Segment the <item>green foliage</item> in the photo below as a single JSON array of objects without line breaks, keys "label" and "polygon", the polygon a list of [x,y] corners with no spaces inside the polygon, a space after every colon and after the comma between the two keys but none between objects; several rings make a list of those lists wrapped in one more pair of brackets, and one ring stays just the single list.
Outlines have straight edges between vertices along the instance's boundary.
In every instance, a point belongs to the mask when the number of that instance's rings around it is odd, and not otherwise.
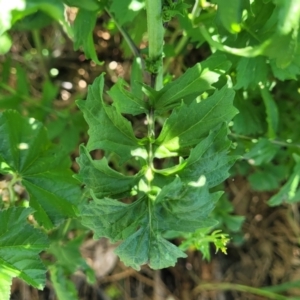
[{"label": "green foliage", "polygon": [[42,289],[45,284],[45,277],[46,269],[39,258],[38,254],[48,246],[48,241],[46,235],[32,226],[28,224],[27,219],[29,215],[33,213],[33,209],[21,207],[13,207],[0,211],[0,261],[1,265],[0,282],[0,294],[3,299],[9,299],[9,289],[11,284],[12,278],[19,277],[29,284],[37,288]]},{"label": "green foliage", "polygon": [[[124,240],[115,251],[126,264],[138,269],[147,262],[154,270],[175,264],[177,258],[186,255],[162,237],[163,233],[172,230],[192,232],[198,228],[212,226],[216,223],[208,217],[221,193],[210,194],[208,188],[218,185],[228,176],[228,170],[236,159],[227,155],[230,142],[226,139],[227,129],[225,125],[220,128],[218,124],[229,121],[237,113],[232,104],[234,92],[225,86],[210,97],[199,101],[195,100],[187,105],[183,103],[179,107],[176,102],[184,95],[187,97],[195,93],[194,82],[198,76],[186,76],[182,81],[168,84],[159,93],[145,86],[146,90],[152,93],[153,108],[150,103],[146,106],[126,92],[125,102],[119,105],[123,82],[117,83],[109,94],[114,100],[112,105],[105,104],[102,96],[104,78],[101,74],[90,87],[87,100],[77,102],[89,125],[89,141],[86,147],[82,146],[78,161],[80,168],[78,177],[85,185],[94,200],[82,206],[81,213],[82,223],[93,230],[96,238],[104,236],[110,238],[113,242]],[[149,135],[139,139],[135,137],[131,124],[120,114],[124,112],[134,114],[141,112],[148,114],[148,127],[155,126],[155,117],[151,116],[151,111],[163,112],[167,109],[163,105],[169,108],[176,106],[164,125],[160,134],[156,139],[149,130]],[[108,165],[107,157],[112,154],[118,154],[120,165],[133,156],[140,164],[141,168],[135,176],[126,176],[114,170]],[[153,157],[161,158],[178,156],[183,153],[189,157],[172,167],[159,170],[153,166]],[[89,152],[97,149],[105,150],[105,157],[99,160],[93,160]],[[139,199],[127,204],[119,200],[134,194]],[[175,95],[171,101],[164,101],[169,93]],[[163,102],[161,109],[156,110],[155,104]],[[190,117],[184,124],[178,125],[186,116]],[[199,64],[195,70],[202,70]]]},{"label": "green foliage", "polygon": [[121,26],[133,22],[134,20],[137,16],[140,10],[144,8],[145,4],[144,1],[139,0],[135,1],[127,0],[121,1],[121,2],[117,0],[113,0],[110,5],[109,7],[109,11],[113,14],[116,20],[119,24]]},{"label": "green foliage", "polygon": [[299,156],[295,156],[296,164],[294,167],[293,172],[288,180],[283,186],[279,192],[279,193],[270,198],[270,199],[268,203],[271,207],[272,206],[278,205],[284,202],[291,203],[299,202],[300,200],[299,177],[300,167],[300,163]]},{"label": "green foliage", "polygon": [[49,24],[49,20],[55,20],[63,25],[66,31],[70,33],[69,26],[65,20],[64,15],[64,8],[63,4],[61,0],[45,0],[41,1],[37,0],[19,0],[13,1],[9,3],[7,1],[1,0],[0,3],[1,10],[0,17],[0,36],[8,30],[15,26],[19,29],[35,29],[43,27]]},{"label": "green foliage", "polygon": [[[76,236],[73,240],[65,239],[69,229],[67,219],[72,218],[93,231],[95,238],[107,237],[113,242],[121,242],[115,251],[126,265],[138,269],[146,263],[155,270],[175,265],[177,259],[187,255],[182,251],[191,248],[200,250],[205,258],[210,259],[210,244],[225,253],[229,236],[218,228],[238,235],[245,217],[233,215],[233,206],[222,194],[222,182],[229,177],[230,168],[234,165],[232,173],[246,176],[253,190],[274,192],[268,203],[272,206],[298,202],[300,197],[299,180],[299,137],[296,124],[300,121],[297,103],[299,96],[297,81],[300,74],[299,30],[300,8],[298,0],[188,1],[137,1],[19,0],[11,2],[0,0],[0,54],[6,54],[12,46],[12,37],[16,31],[31,31],[37,54],[25,49],[23,61],[17,63],[14,56],[1,58],[0,79],[0,172],[8,182],[8,199],[0,199],[0,299],[9,299],[11,279],[17,277],[40,289],[44,286],[46,269],[39,258],[39,252],[47,250],[55,262],[46,261],[52,283],[60,299],[77,299],[78,295],[70,277],[77,269],[84,270],[91,282],[95,279],[78,250],[85,236],[78,224],[73,228]],[[47,68],[53,57],[45,62],[42,48],[38,30],[57,21],[72,40],[75,50],[82,50],[86,58],[100,65],[94,31],[98,17],[113,38],[118,29],[123,38],[122,48],[125,56],[131,59],[128,49],[134,54],[130,83],[120,78],[107,91],[103,73],[89,86],[86,100],[75,94],[80,111],[68,107],[57,110],[53,103],[59,89],[52,81]],[[86,126],[84,118],[88,126],[88,142],[80,146],[77,161],[80,169],[73,179],[68,157],[85,138]],[[37,60],[44,69],[38,97],[29,72]],[[188,55],[181,59],[192,47],[203,47],[201,64],[190,61]],[[71,26],[65,18],[65,5],[77,8],[74,22]],[[169,240],[172,235],[186,239],[179,248]],[[18,195],[13,188],[20,184],[25,190],[25,195]],[[50,243],[40,229],[49,230]],[[80,191],[78,179],[84,187]],[[211,54],[207,50],[206,42],[211,49]]]},{"label": "green foliage", "polygon": [[71,280],[66,278],[63,272],[63,271],[62,267],[55,265],[49,267],[51,282],[52,282],[58,298],[62,300],[74,299],[78,299],[78,294],[76,288],[74,284]]},{"label": "green foliage", "polygon": [[78,297],[76,288],[73,282],[69,277],[73,274],[79,269],[86,272],[87,278],[89,283],[95,283],[95,276],[93,272],[86,262],[81,256],[79,249],[83,241],[83,236],[64,243],[60,240],[56,241],[53,239],[47,253],[53,254],[56,260],[56,263],[49,266],[50,276],[52,282],[58,298],[61,299],[77,299]]},{"label": "green foliage", "polygon": [[2,142],[0,146],[0,170],[4,173],[12,174],[15,182],[20,181],[26,189],[30,198],[30,206],[36,210],[34,215],[39,224],[50,230],[68,217],[75,217],[76,213],[76,208],[80,195],[80,190],[76,181],[71,177],[72,173],[68,168],[69,164],[65,157],[60,157],[57,152],[59,152],[58,148],[51,145],[47,137],[46,131],[42,124],[32,119],[26,119],[20,116],[17,112],[8,110],[4,112],[0,115],[0,131],[2,138]]},{"label": "green foliage", "polygon": [[226,2],[221,0],[217,0],[218,9],[217,13],[217,17],[219,21],[225,28],[227,30],[231,33],[236,33],[240,32],[241,28],[240,29],[240,24],[242,20],[242,15],[243,9],[248,8],[249,4],[249,0],[244,0],[240,1],[230,0]]},{"label": "green foliage", "polygon": [[95,11],[86,10],[81,8],[77,14],[74,24],[74,50],[78,50],[82,46],[84,52],[86,57],[92,59],[95,63],[100,64],[102,63],[98,59],[94,44],[93,34],[93,30],[95,26],[97,18],[97,10]]},{"label": "green foliage", "polygon": [[183,250],[192,249],[194,248],[200,251],[203,255],[203,259],[209,260],[211,259],[210,248],[210,243],[214,244],[216,248],[216,252],[220,250],[225,254],[227,254],[226,251],[226,246],[229,241],[228,234],[225,234],[221,233],[221,230],[216,230],[211,233],[212,234],[209,233],[210,229],[205,228],[203,229],[199,229],[193,233],[185,236],[186,240],[179,246]]}]

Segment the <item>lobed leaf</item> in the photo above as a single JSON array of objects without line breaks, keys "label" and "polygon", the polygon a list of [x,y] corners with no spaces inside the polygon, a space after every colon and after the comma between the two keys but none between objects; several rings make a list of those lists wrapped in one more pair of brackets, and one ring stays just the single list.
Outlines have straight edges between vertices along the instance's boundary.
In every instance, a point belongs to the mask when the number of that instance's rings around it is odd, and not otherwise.
[{"label": "lobed leaf", "polygon": [[80,150],[80,157],[76,159],[80,167],[80,173],[75,177],[85,184],[88,189],[93,191],[95,195],[100,198],[110,196],[118,197],[130,194],[131,189],[134,187],[143,175],[143,171],[142,171],[134,176],[126,176],[110,168],[105,157],[100,160],[93,160],[88,152],[87,148],[81,145]]},{"label": "lobed leaf", "polygon": [[157,146],[155,156],[159,158],[170,156],[170,152],[174,156],[188,148],[192,147],[198,143],[201,139],[219,124],[223,122],[229,122],[237,112],[233,105],[234,91],[225,86],[221,90],[217,91],[211,96],[206,99],[199,102],[195,100],[189,105],[182,104],[180,107],[175,108],[170,116],[164,124],[161,132],[155,143]]},{"label": "lobed leaf", "polygon": [[230,62],[227,61],[225,55],[214,55],[202,63],[195,64],[195,66],[189,69],[181,76],[172,82],[168,84],[155,95],[155,109],[158,114],[162,112],[170,109],[180,104],[182,100],[185,101],[191,99],[193,100],[205,91],[213,88],[212,84],[218,81],[220,75],[224,73],[230,66]]},{"label": "lobed leaf", "polygon": [[179,177],[176,177],[173,182],[163,187],[155,201],[154,210],[154,219],[157,224],[157,229],[163,232],[168,230],[172,230],[186,232],[192,232],[200,228],[210,227],[216,225],[217,221],[207,218],[215,206],[216,202],[222,193],[210,194],[207,187],[205,177],[202,175],[197,183],[192,181],[187,184],[184,184]]},{"label": "lobed leaf", "polygon": [[[59,149],[51,145],[48,139],[46,131],[42,124],[32,119],[23,118],[19,113],[9,110],[0,114],[0,134],[2,138],[0,145],[0,170],[6,173],[12,173],[19,178],[29,194],[30,200],[30,206],[36,210],[34,214],[36,220],[42,225],[49,229],[58,224],[68,217],[74,217],[76,212],[76,206],[80,197],[80,188],[76,180],[72,178],[72,173],[68,167],[69,161],[59,155]],[[1,164],[6,166],[6,168],[1,168]]]},{"label": "lobed leaf", "polygon": [[175,230],[187,232],[192,232],[198,228],[214,226],[217,223],[207,217],[214,207],[216,200],[220,197],[220,193],[209,194],[207,186],[204,181],[202,185],[192,185],[183,184],[179,178],[175,178],[173,182],[163,188],[160,192],[155,200],[150,199],[147,195],[142,196],[136,201],[130,204],[126,204],[116,200],[107,198],[99,199],[93,195],[93,201],[83,206],[81,211],[82,221],[83,224],[94,231],[95,239],[104,236],[115,242],[119,240],[124,240],[116,250],[116,252],[125,264],[139,270],[141,264],[147,264],[154,269],[162,268],[174,265],[178,257],[185,257],[185,254],[176,247],[162,237],[162,234],[168,230]]},{"label": "lobed leaf", "polygon": [[[5,280],[0,282],[0,293],[7,295],[7,285],[13,277],[19,277],[31,285],[37,288],[42,289],[45,284],[45,276],[46,270],[38,255],[43,250],[48,247],[48,241],[46,236],[40,231],[34,228],[27,223],[27,217],[34,212],[31,208],[16,207],[12,207],[5,210],[0,210],[0,254],[1,276]],[[9,298],[1,298],[5,300]]]},{"label": "lobed leaf", "polygon": [[[116,108],[119,113],[128,114],[134,115],[145,114],[148,112],[147,103],[140,98],[136,97],[134,93],[129,92],[126,88],[128,86],[124,80],[120,79],[119,79],[117,83],[112,87],[108,93],[113,100],[113,106],[116,107]],[[137,88],[137,85],[134,86]]]},{"label": "lobed leaf", "polygon": [[140,270],[140,266],[144,264],[148,264],[153,269],[160,269],[172,266],[174,266],[178,258],[182,257],[186,257],[187,255],[174,245],[159,235],[155,232],[151,232],[151,229],[146,227],[142,227],[131,236],[124,241],[115,251],[115,252],[121,259],[125,264],[137,270]]},{"label": "lobed leaf", "polygon": [[227,138],[227,126],[223,125],[221,128],[210,133],[208,137],[201,141],[195,148],[191,150],[190,156],[184,161],[185,167],[177,173],[183,181],[187,182],[192,181],[201,176],[205,176],[207,183],[210,188],[219,184],[229,177],[229,170],[235,162],[236,157],[227,155],[231,142]]},{"label": "lobed leaf", "polygon": [[[81,212],[82,224],[87,227],[93,229],[95,238],[105,237],[109,238],[113,243],[124,239],[131,233],[135,232],[140,222],[146,212],[146,204],[143,197],[130,204],[126,204],[114,199],[106,198],[100,199],[96,197],[94,193],[92,193],[93,201],[87,205],[83,206]],[[96,218],[96,216],[101,216],[101,218]]]},{"label": "lobed leaf", "polygon": [[[140,148],[139,141],[134,135],[131,124],[121,114],[115,107],[105,104],[102,97],[104,81],[104,76],[102,73],[89,88],[88,96],[86,101],[81,100],[77,101],[77,104],[82,111],[89,126],[89,130],[88,132],[90,137],[86,148],[90,151],[97,149],[100,149],[116,153],[120,158],[120,163],[124,162],[132,157],[132,152]],[[116,103],[119,103],[118,99]]]}]

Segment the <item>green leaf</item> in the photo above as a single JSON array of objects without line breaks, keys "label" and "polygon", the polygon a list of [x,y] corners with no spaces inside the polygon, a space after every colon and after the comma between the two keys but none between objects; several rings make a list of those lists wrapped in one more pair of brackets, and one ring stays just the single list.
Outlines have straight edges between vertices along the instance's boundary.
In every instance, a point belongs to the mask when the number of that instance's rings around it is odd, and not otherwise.
[{"label": "green leaf", "polygon": [[231,142],[227,138],[227,127],[222,125],[221,129],[211,132],[208,137],[201,141],[191,152],[189,157],[183,162],[184,168],[177,173],[183,181],[188,182],[192,181],[204,175],[207,183],[210,188],[222,183],[229,175],[229,170],[235,162],[236,157],[227,155]]},{"label": "green leaf", "polygon": [[265,109],[263,104],[260,102],[258,106],[252,99],[244,99],[240,93],[237,93],[234,103],[239,112],[233,119],[233,131],[236,133],[246,135],[250,135],[260,134],[264,132],[265,128]]},{"label": "green leaf", "polygon": [[278,188],[279,186],[279,181],[277,175],[268,171],[270,170],[256,170],[255,172],[251,174],[248,178],[251,188],[256,191],[272,191]]},{"label": "green leaf", "polygon": [[265,105],[267,118],[266,118],[268,126],[268,137],[272,139],[276,138],[277,133],[279,118],[279,114],[277,106],[270,92],[267,87],[262,86],[260,90],[263,101]]},{"label": "green leaf", "polygon": [[[29,29],[37,29],[34,27],[30,27],[30,23],[32,26],[45,23],[41,17],[43,13],[50,17],[58,22],[63,25],[64,29],[70,37],[72,34],[68,23],[65,19],[64,12],[64,6],[61,0],[42,0],[44,1],[36,0],[25,0],[26,6],[21,7],[12,11],[11,25],[17,25],[16,22],[20,22],[20,26],[22,26],[23,19],[28,19],[24,21],[25,28]],[[35,13],[37,17],[37,22],[35,25]],[[49,21],[48,17],[45,18]],[[42,11],[42,14],[38,13]]]},{"label": "green leaf", "polygon": [[216,201],[218,200],[222,193],[209,194],[204,176],[200,176],[198,182],[191,181],[187,184],[184,184],[177,176],[174,181],[162,188],[155,201],[153,218],[157,224],[157,229],[163,232],[168,230],[172,230],[184,232],[192,232],[200,228],[210,227],[216,225],[217,221],[207,218],[215,206]]},{"label": "green leaf", "polygon": [[117,0],[113,0],[109,8],[109,11],[114,14],[114,16],[117,21],[121,26],[125,24],[130,23],[133,21],[138,14],[140,10],[144,8],[144,5],[145,7],[144,1],[138,0],[134,1],[130,0],[123,0],[121,1]]},{"label": "green leaf", "polygon": [[13,270],[6,269],[2,264],[0,267],[0,298],[4,300],[9,300],[10,298],[11,290],[12,278],[15,277],[15,274]]},{"label": "green leaf", "polygon": [[242,20],[242,15],[245,5],[249,4],[249,0],[229,0],[225,1],[221,0],[216,0],[216,1],[218,5],[217,17],[223,26],[231,33],[236,33],[240,32],[241,28],[240,24]]},{"label": "green leaf", "polygon": [[126,88],[128,88],[127,84],[124,80],[120,79],[119,79],[117,83],[112,87],[108,93],[113,100],[113,106],[116,107],[117,111],[121,114],[121,113],[134,115],[145,114],[149,111],[148,110],[146,106],[147,103],[140,98],[139,98],[133,93],[129,92]]},{"label": "green leaf", "polygon": [[134,176],[126,176],[110,168],[105,157],[100,160],[92,160],[92,159],[87,149],[83,145],[80,148],[80,157],[76,159],[80,167],[80,173],[75,177],[85,184],[88,190],[92,190],[97,197],[102,198],[100,197],[113,196],[118,197],[128,195],[133,187],[134,187],[143,175],[143,171],[142,171]]},{"label": "green leaf", "polygon": [[71,280],[67,278],[63,271],[62,267],[58,265],[53,265],[48,267],[50,272],[50,278],[54,288],[56,294],[59,300],[65,300],[74,299],[72,300],[78,299],[78,295],[77,290],[75,285]]},{"label": "green leaf", "polygon": [[266,63],[266,58],[265,58],[261,56],[257,56],[259,57],[251,58],[244,57],[240,59],[239,59],[237,67],[237,82],[235,86],[233,87],[236,89],[244,88],[245,89],[252,88],[256,88],[257,86],[260,82],[265,83],[267,80],[268,71],[268,67]]},{"label": "green leaf", "polygon": [[14,10],[18,10],[21,11],[25,9],[25,0],[16,0],[8,2],[5,0],[0,0],[0,8],[1,6],[0,15],[0,35],[1,35],[6,31],[11,28],[13,15],[12,17],[12,15]]},{"label": "green leaf", "polygon": [[[27,283],[41,290],[45,284],[45,276],[46,270],[38,255],[43,250],[48,247],[47,237],[40,231],[34,228],[27,223],[27,217],[34,212],[29,208],[13,207],[6,210],[0,211],[0,257],[1,273],[0,277],[3,277],[4,281],[0,280],[0,293],[7,295],[7,289],[10,285],[10,282],[13,277],[18,277],[22,279]],[[0,298],[4,300],[9,298]]]},{"label": "green leaf", "polygon": [[87,59],[91,59],[98,64],[103,64],[99,61],[94,44],[93,37],[93,31],[96,23],[97,17],[97,11],[91,11],[83,9],[79,9],[79,11],[74,22],[74,50],[78,50],[81,46]]},{"label": "green leaf", "polygon": [[176,155],[187,148],[194,146],[196,144],[215,127],[223,122],[229,122],[237,112],[233,105],[234,91],[225,86],[221,90],[217,91],[211,96],[205,99],[200,102],[194,101],[189,105],[182,104],[181,106],[174,109],[171,115],[164,124],[161,132],[155,143],[158,147],[155,153],[155,157],[162,158],[170,155],[169,151],[175,155]]},{"label": "green leaf", "polygon": [[47,252],[53,254],[56,260],[54,267],[61,267],[63,270],[66,276],[72,275],[74,273],[79,269],[82,271],[93,272],[87,264],[85,260],[81,255],[80,250],[79,250],[85,237],[86,236],[79,236],[65,243],[62,242],[61,239],[57,241],[52,241],[50,246]]},{"label": "green leaf", "polygon": [[251,161],[248,162],[253,165],[258,166],[264,163],[269,163],[274,157],[278,151],[279,149],[278,145],[276,145],[268,140],[264,138],[261,138],[253,147],[249,152],[245,154],[244,158]]},{"label": "green leaf", "polygon": [[180,230],[186,232],[192,232],[197,229],[203,227],[209,227],[215,225],[216,221],[209,219],[208,216],[214,207],[215,203],[220,196],[220,192],[210,195],[207,186],[205,182],[185,184],[177,177],[174,181],[162,189],[155,200],[149,199],[146,195],[131,204],[126,204],[116,200],[107,198],[99,199],[92,192],[93,201],[83,206],[81,211],[82,221],[83,224],[94,231],[95,239],[104,236],[109,238],[114,242],[121,240],[123,241],[116,251],[125,264],[139,270],[140,265],[148,263],[151,268],[155,269],[167,267],[175,264],[178,257],[185,257],[185,254],[176,247],[163,238],[162,234],[168,230]]},{"label": "green leaf", "polygon": [[64,0],[63,2],[69,6],[72,7],[76,7],[89,11],[94,11],[99,10],[100,6],[100,3],[96,0],[87,0],[83,1],[79,0]]},{"label": "green leaf", "polygon": [[21,31],[32,30],[38,30],[50,25],[53,21],[53,18],[50,16],[45,12],[41,11],[37,11],[37,12],[31,14],[24,17],[20,20],[15,23],[12,29],[15,30]]},{"label": "green leaf", "polygon": [[136,57],[132,59],[134,60],[133,61],[131,69],[130,85],[131,89],[131,93],[135,96],[140,99],[143,99],[143,95],[141,83],[143,78],[143,63],[140,57]]},{"label": "green leaf", "polygon": [[213,89],[212,84],[218,81],[219,77],[229,68],[230,64],[223,55],[215,55],[207,60],[200,64],[198,63],[193,67],[189,69],[181,76],[173,82],[168,84],[162,89],[158,92],[155,98],[155,108],[159,113],[170,109],[178,105],[187,98],[192,98],[194,99],[204,92],[210,89]]},{"label": "green leaf", "polygon": [[281,204],[285,202],[288,203],[292,203],[299,202],[300,200],[300,189],[299,185],[300,181],[300,163],[298,160],[293,170],[293,172],[287,182],[282,186],[280,190],[276,195],[272,196],[268,202],[269,206],[276,206]]},{"label": "green leaf", "polygon": [[[274,59],[270,61],[270,65],[273,73],[275,77],[282,81],[289,80],[297,80],[297,77],[300,73],[300,66],[298,61],[295,61],[295,59],[285,68],[279,68],[276,64],[276,59],[275,61]],[[295,57],[299,57],[299,50],[298,50],[295,56]]]},{"label": "green leaf", "polygon": [[134,135],[132,127],[129,121],[127,121],[115,107],[105,104],[102,97],[104,81],[104,76],[103,74],[94,80],[93,86],[89,86],[87,101],[80,100],[76,102],[82,111],[89,126],[89,130],[88,132],[90,137],[86,148],[90,151],[97,149],[102,149],[102,150],[116,153],[120,158],[120,164],[132,157],[132,153],[136,150],[142,148],[139,144],[138,140]]},{"label": "green leaf", "polygon": [[293,60],[297,52],[298,44],[298,28],[297,28],[293,30],[293,31],[286,35],[280,35],[277,33],[270,39],[270,43],[269,44],[264,51],[264,55],[270,56],[268,57],[276,60],[276,63],[277,67],[281,68],[285,68],[289,66]]},{"label": "green leaf", "polygon": [[221,197],[219,201],[217,202],[216,207],[213,211],[212,213],[212,217],[217,220],[219,221],[218,227],[227,227],[228,230],[232,232],[239,232],[244,221],[245,221],[245,217],[244,216],[234,215],[231,214],[234,210],[233,204],[230,202],[225,197]]},{"label": "green leaf", "polygon": [[152,233],[150,228],[142,227],[136,232],[121,244],[115,251],[115,252],[121,259],[125,264],[137,270],[140,270],[140,266],[145,264],[149,264],[152,269],[160,269],[169,267],[174,266],[178,258],[182,257],[186,257],[187,255],[174,245],[172,244],[156,233]]},{"label": "green leaf", "polygon": [[[94,200],[87,205],[83,206],[81,212],[82,224],[87,227],[93,229],[95,238],[107,237],[113,242],[125,239],[128,235],[135,232],[139,225],[140,219],[142,219],[146,213],[147,209],[145,200],[143,197],[136,201],[130,204],[126,204],[114,199],[106,198],[98,199],[93,192],[92,195]],[[96,218],[97,215],[101,215],[101,218]]]},{"label": "green leaf", "polygon": [[78,183],[72,177],[72,173],[68,167],[69,162],[63,157],[59,156],[59,149],[51,145],[48,139],[46,131],[42,124],[32,119],[23,118],[20,114],[14,111],[5,111],[0,116],[0,133],[2,140],[0,144],[0,164],[6,164],[10,169],[6,171],[15,174],[25,187],[30,197],[30,206],[36,210],[34,215],[36,220],[42,225],[49,229],[58,224],[68,217],[75,217],[76,207],[80,197],[80,189]]},{"label": "green leaf", "polygon": [[278,22],[277,26],[280,33],[284,35],[290,33],[293,29],[298,28],[299,24],[300,14],[300,4],[298,0],[292,0],[288,1],[282,0],[274,0],[275,4],[279,7]]}]

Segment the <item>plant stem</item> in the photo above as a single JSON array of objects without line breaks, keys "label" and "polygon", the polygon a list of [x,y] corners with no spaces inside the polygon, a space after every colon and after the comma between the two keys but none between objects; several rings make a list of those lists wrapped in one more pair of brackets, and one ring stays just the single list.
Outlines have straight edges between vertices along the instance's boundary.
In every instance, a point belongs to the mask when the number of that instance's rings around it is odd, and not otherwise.
[{"label": "plant stem", "polygon": [[[148,37],[148,63],[150,64],[151,82],[151,86],[157,90],[160,90],[163,86],[163,52],[164,32],[162,16],[162,0],[146,0],[147,21]],[[148,133],[148,138],[149,142],[148,147],[148,168],[146,174],[146,180],[147,178],[149,192],[151,192],[151,183],[153,179],[153,143],[155,139],[155,119],[154,112],[151,106],[147,115]]]},{"label": "plant stem", "polygon": [[210,34],[204,25],[200,25],[199,28],[200,32],[204,38],[208,43],[210,46],[220,51],[221,51],[235,55],[239,56],[248,57],[254,57],[265,54],[264,53],[264,51],[271,42],[271,39],[269,39],[257,46],[252,47],[250,46],[243,48],[233,48],[222,44],[211,37]]},{"label": "plant stem", "polygon": [[49,80],[49,76],[48,72],[43,55],[42,51],[43,49],[41,41],[40,34],[39,30],[34,29],[33,31],[32,29],[32,35],[34,43],[34,45],[37,50],[37,52],[41,67],[41,69],[43,72],[43,73],[45,80]]},{"label": "plant stem", "polygon": [[154,176],[153,173],[153,168],[154,170],[153,163],[153,143],[155,139],[155,130],[154,132],[155,119],[153,109],[151,108],[147,116],[148,132],[148,138],[149,142],[148,149],[148,169],[146,175],[146,179],[147,177],[149,192],[151,189],[151,180],[152,182]]},{"label": "plant stem", "polygon": [[280,295],[269,291],[258,288],[251,287],[233,283],[201,283],[200,285],[195,288],[193,292],[197,294],[202,291],[213,290],[220,290],[224,291],[229,290],[233,290],[248,293],[265,297],[269,299],[280,300],[285,300],[290,299],[285,296]]},{"label": "plant stem", "polygon": [[[174,51],[174,56],[170,58],[165,62],[164,67],[164,74],[168,69],[168,68],[173,61],[174,61],[174,57],[176,58],[187,44],[189,40],[188,34],[185,31],[177,44]],[[196,0],[189,18],[190,18],[192,24],[194,27],[194,21],[201,11],[201,8],[199,4],[199,0]]]},{"label": "plant stem", "polygon": [[[277,140],[270,140],[269,138],[270,143],[278,145],[285,147],[295,147],[300,149],[300,145],[299,144],[289,143]],[[245,136],[246,135],[241,135],[233,133],[228,134],[234,138],[239,139],[249,140],[250,141],[254,139],[253,137]]]},{"label": "plant stem", "polygon": [[163,54],[164,32],[162,16],[162,0],[146,0],[147,21],[148,39],[148,46],[149,50],[148,55],[148,61],[152,66],[150,71],[151,75],[151,84],[156,90],[160,90],[163,86]]},{"label": "plant stem", "polygon": [[118,28],[118,29],[126,42],[131,51],[133,55],[137,57],[141,57],[140,52],[140,51],[131,38],[127,32],[119,23],[110,12],[107,7],[105,10],[110,17],[114,22]]},{"label": "plant stem", "polygon": [[8,184],[8,188],[7,186],[8,190],[10,199],[10,203],[13,205],[14,205],[16,201],[16,197],[14,189],[14,185],[16,184],[18,180],[18,176],[15,174],[13,174],[13,176],[9,183]]}]

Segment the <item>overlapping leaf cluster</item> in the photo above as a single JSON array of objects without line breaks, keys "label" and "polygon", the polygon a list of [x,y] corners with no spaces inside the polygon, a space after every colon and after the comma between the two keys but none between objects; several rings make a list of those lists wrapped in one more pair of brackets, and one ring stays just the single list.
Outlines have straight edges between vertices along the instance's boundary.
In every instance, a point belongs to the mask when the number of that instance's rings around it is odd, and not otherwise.
[{"label": "overlapping leaf cluster", "polygon": [[[24,118],[16,111],[8,110],[0,114],[0,133],[1,137],[0,150],[0,173],[13,177],[12,181],[21,183],[25,188],[30,201],[25,205],[30,207],[13,207],[14,203],[8,209],[6,203],[1,201],[0,218],[0,291],[1,299],[8,299],[10,283],[13,277],[19,277],[35,287],[40,288],[44,287],[46,269],[40,261],[38,254],[47,248],[49,243],[45,234],[29,225],[27,219],[29,215],[33,215],[36,222],[46,229],[51,229],[63,222],[67,217],[76,217],[77,205],[81,195],[79,185],[72,177],[72,173],[69,169],[69,160],[59,154],[61,149],[52,145],[47,137],[47,133],[42,124],[33,119]],[[9,201],[13,202],[13,194]]]},{"label": "overlapping leaf cluster", "polygon": [[[184,75],[157,92],[145,86],[145,91],[150,97],[150,101],[145,101],[130,93],[122,83],[117,83],[109,93],[113,100],[112,106],[103,101],[104,75],[99,76],[89,88],[87,100],[77,102],[89,126],[89,140],[87,146],[81,146],[78,162],[80,166],[79,178],[85,185],[90,195],[89,200],[81,209],[82,223],[93,230],[96,238],[105,236],[114,242],[123,241],[115,251],[125,263],[138,270],[144,263],[157,270],[175,264],[177,258],[186,256],[182,251],[164,238],[164,233],[170,230],[192,232],[199,228],[209,227],[217,223],[208,217],[220,195],[220,192],[210,193],[209,189],[218,185],[228,176],[228,171],[235,159],[227,154],[230,144],[227,135],[227,124],[237,112],[232,104],[234,96],[233,90],[225,86],[205,99],[198,96],[208,89],[214,89],[213,85],[218,79],[223,70],[214,62],[219,60],[218,56],[209,63],[204,62],[205,69],[199,64],[188,70]],[[162,115],[171,110],[170,114],[157,137],[146,136],[142,138],[136,138],[131,124],[123,115],[124,113],[133,115],[142,114],[148,116],[154,112],[154,118]],[[117,155],[121,164],[133,156],[140,164],[140,169],[134,176],[127,176],[111,168],[107,157],[112,154]],[[175,156],[181,157],[179,163],[167,168],[156,168],[153,164],[154,158],[169,158]],[[90,152],[100,148],[105,154],[101,160],[94,160]],[[137,197],[135,201],[127,200],[133,195]]]}]

